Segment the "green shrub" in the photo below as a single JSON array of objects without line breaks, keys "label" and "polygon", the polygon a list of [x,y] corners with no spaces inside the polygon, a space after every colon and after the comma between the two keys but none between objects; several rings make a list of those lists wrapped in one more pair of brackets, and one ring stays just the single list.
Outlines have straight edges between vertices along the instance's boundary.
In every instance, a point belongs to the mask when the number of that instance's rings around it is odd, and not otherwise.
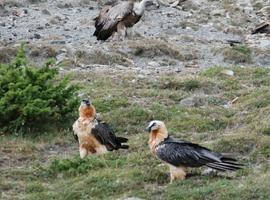
[{"label": "green shrub", "polygon": [[33,67],[28,64],[25,56],[24,45],[21,46],[15,59],[10,64],[0,64],[0,130],[3,132],[24,133],[33,130],[38,130],[41,125],[44,127],[50,123],[50,125],[65,121],[70,118],[71,114],[77,106],[78,100],[75,92],[78,87],[74,85],[70,85],[68,78],[64,77],[61,81],[58,76],[58,71],[56,68],[52,67],[53,61],[49,61],[43,67]]}]

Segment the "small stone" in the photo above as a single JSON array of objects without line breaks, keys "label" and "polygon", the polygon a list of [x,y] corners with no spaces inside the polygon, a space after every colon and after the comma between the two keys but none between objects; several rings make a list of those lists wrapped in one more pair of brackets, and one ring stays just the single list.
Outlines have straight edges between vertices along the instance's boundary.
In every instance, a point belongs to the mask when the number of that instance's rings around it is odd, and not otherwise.
[{"label": "small stone", "polygon": [[186,107],[198,107],[207,105],[208,103],[207,99],[202,97],[196,96],[191,96],[193,97],[188,97],[183,99],[180,101],[180,105]]},{"label": "small stone", "polygon": [[160,66],[159,63],[158,63],[154,61],[150,61],[148,64],[148,66],[152,67],[157,68]]},{"label": "small stone", "polygon": [[178,67],[175,71],[176,73],[180,73],[182,70],[179,68]]},{"label": "small stone", "polygon": [[33,37],[33,38],[37,39],[41,39],[41,35],[37,33],[35,33]]},{"label": "small stone", "polygon": [[226,70],[222,70],[221,73],[229,76],[234,76],[234,72],[232,70],[224,69]]},{"label": "small stone", "polygon": [[57,4],[57,7],[62,9],[65,8],[72,8],[73,7],[71,3],[63,3],[61,2]]},{"label": "small stone", "polygon": [[174,2],[171,4],[171,7],[175,8],[179,5],[180,1],[181,0],[178,0]]},{"label": "small stone", "polygon": [[35,29],[39,30],[43,30],[45,28],[43,26],[39,26]]},{"label": "small stone", "polygon": [[217,170],[211,169],[212,168],[209,168],[205,169],[202,173],[202,175],[207,176],[216,176],[217,174]]},{"label": "small stone", "polygon": [[63,40],[55,40],[50,42],[52,43],[50,44],[65,44],[67,42]]},{"label": "small stone", "polygon": [[45,10],[42,10],[42,14],[47,15],[51,15],[51,14],[47,9],[43,9]]},{"label": "small stone", "polygon": [[214,10],[209,14],[212,16],[225,16],[225,10],[223,9],[219,9],[221,10]]},{"label": "small stone", "polygon": [[60,54],[67,53],[67,49],[63,48],[59,50],[58,54]]},{"label": "small stone", "polygon": [[57,24],[61,23],[62,20],[60,16],[55,16],[51,18],[50,21],[51,24]]},{"label": "small stone", "polygon": [[27,9],[24,9],[23,12],[26,16],[28,13],[29,13]]},{"label": "small stone", "polygon": [[0,26],[5,27],[6,25],[6,23],[4,22],[0,22]]}]

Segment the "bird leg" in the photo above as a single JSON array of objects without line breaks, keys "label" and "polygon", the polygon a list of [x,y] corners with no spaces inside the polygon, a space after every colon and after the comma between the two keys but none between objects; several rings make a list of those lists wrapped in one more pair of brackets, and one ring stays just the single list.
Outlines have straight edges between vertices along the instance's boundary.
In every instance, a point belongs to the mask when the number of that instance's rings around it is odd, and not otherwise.
[{"label": "bird leg", "polygon": [[121,23],[121,22],[117,24],[117,29],[118,37],[118,41],[120,41],[124,39],[126,35],[126,28],[123,23]]},{"label": "bird leg", "polygon": [[130,29],[127,29],[126,33],[126,37],[130,39],[134,37],[135,33],[134,34],[134,29],[132,28],[128,28]]},{"label": "bird leg", "polygon": [[116,32],[115,31],[112,35],[111,41],[117,41],[118,39],[117,35],[119,34]]},{"label": "bird leg", "polygon": [[186,168],[184,167],[177,167],[170,165],[169,164],[170,172],[170,183],[171,183],[175,180],[184,180],[186,176]]},{"label": "bird leg", "polygon": [[86,151],[88,150],[82,147],[81,146],[79,151],[80,155],[80,158],[83,159],[87,156],[88,152]]}]

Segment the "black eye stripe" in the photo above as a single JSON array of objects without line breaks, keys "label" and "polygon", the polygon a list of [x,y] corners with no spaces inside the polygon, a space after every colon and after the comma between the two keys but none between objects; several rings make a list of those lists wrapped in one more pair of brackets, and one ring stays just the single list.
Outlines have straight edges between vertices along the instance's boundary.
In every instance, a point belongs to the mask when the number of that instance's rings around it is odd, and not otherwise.
[{"label": "black eye stripe", "polygon": [[157,124],[155,123],[154,123],[149,127],[151,128]]}]

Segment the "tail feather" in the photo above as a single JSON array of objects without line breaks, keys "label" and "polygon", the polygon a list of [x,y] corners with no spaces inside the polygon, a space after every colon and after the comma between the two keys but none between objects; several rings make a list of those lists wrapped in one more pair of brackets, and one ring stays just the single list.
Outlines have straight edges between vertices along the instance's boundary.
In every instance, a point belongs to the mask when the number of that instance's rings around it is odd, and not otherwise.
[{"label": "tail feather", "polygon": [[120,143],[124,143],[128,142],[128,139],[123,137],[117,137],[117,139]]},{"label": "tail feather", "polygon": [[128,149],[129,147],[129,145],[121,145],[120,149],[121,148],[124,149]]},{"label": "tail feather", "polygon": [[130,148],[129,147],[128,145],[124,145],[121,143],[127,143],[128,141],[128,139],[123,137],[117,137],[117,140],[120,145],[119,148],[126,149]]},{"label": "tail feather", "polygon": [[237,160],[233,158],[226,157],[222,157],[221,160],[224,162],[230,161],[237,162]]},{"label": "tail feather", "polygon": [[209,163],[205,165],[209,167],[217,170],[224,171],[228,170],[233,171],[237,170],[242,169],[242,166],[244,166],[238,163],[224,162],[212,162],[214,163]]},{"label": "tail feather", "polygon": [[226,171],[226,169],[221,168],[217,166],[211,164],[207,164],[206,166],[213,169],[220,171]]}]

